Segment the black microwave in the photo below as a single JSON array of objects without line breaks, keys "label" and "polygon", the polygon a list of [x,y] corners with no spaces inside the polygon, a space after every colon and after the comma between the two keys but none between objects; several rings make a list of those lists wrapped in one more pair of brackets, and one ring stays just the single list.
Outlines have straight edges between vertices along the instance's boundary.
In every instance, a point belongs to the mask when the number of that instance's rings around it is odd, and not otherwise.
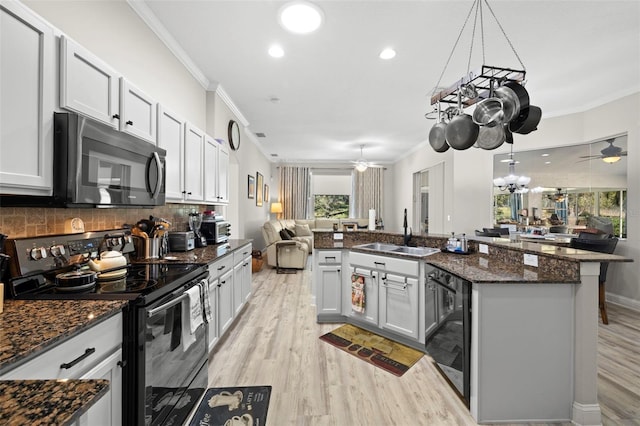
[{"label": "black microwave", "polygon": [[61,207],[150,207],[165,205],[165,163],[166,151],[146,141],[116,130],[106,125],[74,113],[54,113],[54,136],[53,191],[52,196],[0,196],[3,205]]}]

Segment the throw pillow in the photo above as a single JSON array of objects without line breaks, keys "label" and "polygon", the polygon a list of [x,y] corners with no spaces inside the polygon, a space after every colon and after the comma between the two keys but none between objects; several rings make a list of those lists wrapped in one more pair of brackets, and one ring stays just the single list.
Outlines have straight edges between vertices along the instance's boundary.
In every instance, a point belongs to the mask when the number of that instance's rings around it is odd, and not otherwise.
[{"label": "throw pillow", "polygon": [[293,231],[287,228],[284,229],[291,238],[295,237],[296,235]]},{"label": "throw pillow", "polygon": [[282,229],[279,233],[282,240],[291,240],[292,238],[286,230],[287,229]]},{"label": "throw pillow", "polygon": [[296,223],[295,228],[296,235],[301,236],[313,236],[313,234],[310,229],[308,224],[297,224]]}]

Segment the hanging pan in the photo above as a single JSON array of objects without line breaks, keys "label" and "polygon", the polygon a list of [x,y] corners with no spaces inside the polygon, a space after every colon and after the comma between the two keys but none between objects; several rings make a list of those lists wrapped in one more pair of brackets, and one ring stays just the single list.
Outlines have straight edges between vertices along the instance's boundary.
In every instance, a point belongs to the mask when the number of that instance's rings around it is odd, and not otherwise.
[{"label": "hanging pan", "polygon": [[458,113],[447,125],[445,133],[447,143],[453,148],[459,150],[464,150],[469,148],[474,145],[477,139],[479,131],[479,127],[473,120],[471,116],[463,112],[460,91],[458,94]]},{"label": "hanging pan", "polygon": [[446,141],[445,132],[447,125],[442,116],[440,109],[440,105],[438,102],[438,122],[434,125],[432,127],[429,133],[429,140],[430,144],[435,151],[441,153],[446,151],[450,148]]}]

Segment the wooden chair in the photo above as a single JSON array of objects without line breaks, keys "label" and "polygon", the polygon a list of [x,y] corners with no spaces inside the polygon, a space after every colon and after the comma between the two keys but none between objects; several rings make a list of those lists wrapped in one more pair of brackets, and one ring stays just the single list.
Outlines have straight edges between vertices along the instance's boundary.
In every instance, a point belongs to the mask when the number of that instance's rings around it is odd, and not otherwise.
[{"label": "wooden chair", "polygon": [[[570,241],[570,247],[585,250],[611,254],[613,253],[619,239],[615,237],[609,238],[572,238]],[[609,262],[600,262],[599,285],[599,305],[600,313],[602,318],[603,324],[608,324],[608,318],[606,310],[605,289],[605,283]]]}]

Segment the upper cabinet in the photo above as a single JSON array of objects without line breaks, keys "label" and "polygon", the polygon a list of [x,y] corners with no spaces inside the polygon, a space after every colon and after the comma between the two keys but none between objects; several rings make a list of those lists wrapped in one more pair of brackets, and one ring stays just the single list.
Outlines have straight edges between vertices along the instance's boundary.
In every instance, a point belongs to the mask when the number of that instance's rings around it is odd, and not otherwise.
[{"label": "upper cabinet", "polygon": [[65,36],[61,36],[60,41],[60,107],[91,117],[120,130],[120,74],[85,48]]},{"label": "upper cabinet", "polygon": [[158,146],[166,150],[165,169],[165,195],[167,201],[184,201],[184,134],[185,124],[184,120],[161,104],[158,104],[158,127],[157,134]]},{"label": "upper cabinet", "polygon": [[204,160],[204,147],[205,133],[201,130],[187,122],[185,128],[184,166],[185,170],[185,174],[184,179],[185,183],[184,192],[186,201],[204,201]]},{"label": "upper cabinet", "polygon": [[150,142],[156,145],[156,124],[157,104],[153,99],[122,77],[120,77],[120,130]]},{"label": "upper cabinet", "polygon": [[55,39],[51,26],[18,2],[1,2],[0,8],[0,193],[23,195],[50,195],[52,190],[53,126],[53,113],[55,106],[55,82],[56,78]]},{"label": "upper cabinet", "polygon": [[229,162],[229,153],[222,140],[215,139],[205,134],[204,170],[205,178],[205,202],[218,205],[223,204],[228,204],[229,200],[228,194],[229,192],[228,166]]},{"label": "upper cabinet", "polygon": [[116,71],[92,53],[77,43],[63,35],[60,40],[60,107],[88,116],[122,131],[156,144],[156,125],[157,103],[149,96],[123,77]]}]

